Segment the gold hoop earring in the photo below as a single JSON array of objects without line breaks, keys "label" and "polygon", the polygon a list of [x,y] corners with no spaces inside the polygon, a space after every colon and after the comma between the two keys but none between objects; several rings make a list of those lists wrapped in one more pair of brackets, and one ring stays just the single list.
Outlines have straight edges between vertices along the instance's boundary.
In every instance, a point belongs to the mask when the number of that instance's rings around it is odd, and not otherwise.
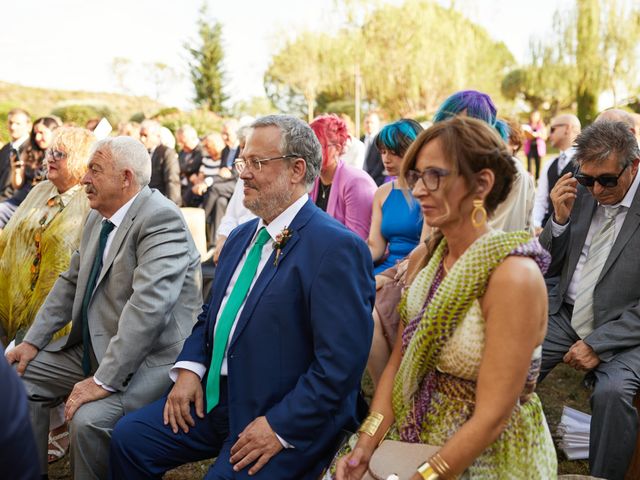
[{"label": "gold hoop earring", "polygon": [[[483,204],[483,200],[477,199],[472,202],[474,207],[471,215],[471,219],[472,225],[476,228],[480,228],[484,226],[487,220],[487,212]],[[480,218],[478,220],[478,214]]]}]

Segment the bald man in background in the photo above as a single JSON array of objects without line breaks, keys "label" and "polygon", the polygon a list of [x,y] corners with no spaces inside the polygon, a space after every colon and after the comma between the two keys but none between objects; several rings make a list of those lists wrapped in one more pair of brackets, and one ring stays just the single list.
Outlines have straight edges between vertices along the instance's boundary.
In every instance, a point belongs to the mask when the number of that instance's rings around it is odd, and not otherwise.
[{"label": "bald man in background", "polygon": [[533,222],[536,233],[539,234],[546,223],[553,213],[553,205],[550,199],[550,193],[559,178],[567,173],[575,170],[575,163],[573,158],[575,153],[573,146],[574,141],[581,130],[580,120],[573,114],[563,114],[555,117],[551,120],[548,141],[559,150],[559,155],[553,160],[544,164],[538,182],[533,212]]}]

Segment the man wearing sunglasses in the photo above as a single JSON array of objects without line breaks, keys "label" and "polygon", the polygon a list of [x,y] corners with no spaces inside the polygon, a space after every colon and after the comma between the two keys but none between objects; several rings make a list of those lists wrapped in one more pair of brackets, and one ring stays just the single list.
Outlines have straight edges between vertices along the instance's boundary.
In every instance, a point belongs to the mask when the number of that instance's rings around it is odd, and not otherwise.
[{"label": "man wearing sunglasses", "polygon": [[640,386],[640,222],[640,200],[638,168],[640,152],[634,135],[626,122],[598,121],[584,130],[576,139],[576,156],[579,166],[578,172],[564,174],[551,191],[554,213],[541,234],[540,241],[551,253],[553,261],[546,276],[560,276],[559,282],[549,293],[549,324],[544,344],[540,380],[557,364],[563,361],[578,370],[588,372],[587,378],[594,386],[591,401],[592,412],[589,459],[591,475],[611,479],[623,479],[633,454],[638,428],[638,416],[632,402]]}]

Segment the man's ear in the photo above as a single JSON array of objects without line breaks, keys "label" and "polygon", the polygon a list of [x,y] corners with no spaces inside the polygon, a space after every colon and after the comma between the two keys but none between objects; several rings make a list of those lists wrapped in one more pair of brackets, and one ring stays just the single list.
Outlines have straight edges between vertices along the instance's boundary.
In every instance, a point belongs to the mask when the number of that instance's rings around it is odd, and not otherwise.
[{"label": "man's ear", "polygon": [[124,169],[122,173],[123,177],[123,186],[125,189],[130,187],[134,183],[134,175],[133,171],[127,168],[125,169]]},{"label": "man's ear", "polygon": [[292,177],[291,182],[296,184],[300,183],[304,183],[304,179],[306,174],[306,163],[304,159],[300,158],[295,158],[291,166],[291,168],[293,173]]}]

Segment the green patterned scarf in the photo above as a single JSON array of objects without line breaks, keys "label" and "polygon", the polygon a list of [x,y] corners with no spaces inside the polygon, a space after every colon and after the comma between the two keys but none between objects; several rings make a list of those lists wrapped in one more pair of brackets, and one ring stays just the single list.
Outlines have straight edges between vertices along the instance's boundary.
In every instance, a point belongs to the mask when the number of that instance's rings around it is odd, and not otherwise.
[{"label": "green patterned scarf", "polygon": [[[401,364],[395,378],[392,395],[392,403],[397,424],[400,428],[410,421],[414,396],[426,374],[435,370],[440,353],[475,300],[485,293],[489,277],[495,269],[514,249],[530,240],[531,236],[525,231],[508,233],[492,231],[479,238],[466,250],[443,280],[426,309],[413,335],[404,352]],[[404,323],[420,314],[432,283],[447,249],[447,242],[444,238],[438,246],[428,264],[417,276],[405,294],[399,308]]]}]

